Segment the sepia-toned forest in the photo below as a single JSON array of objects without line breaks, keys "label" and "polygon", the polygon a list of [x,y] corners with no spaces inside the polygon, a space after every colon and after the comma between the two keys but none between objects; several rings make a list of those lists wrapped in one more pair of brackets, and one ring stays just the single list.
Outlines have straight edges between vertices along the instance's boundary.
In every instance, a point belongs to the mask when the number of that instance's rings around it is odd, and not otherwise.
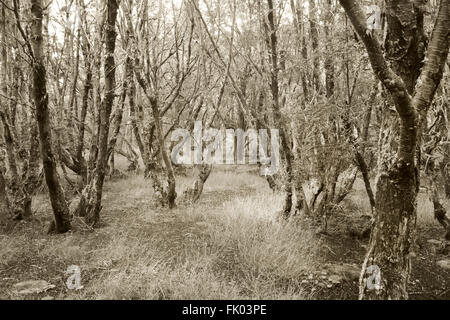
[{"label": "sepia-toned forest", "polygon": [[448,57],[450,33],[450,0],[93,0],[0,0],[0,299],[370,299],[450,299],[450,193],[450,61]]}]

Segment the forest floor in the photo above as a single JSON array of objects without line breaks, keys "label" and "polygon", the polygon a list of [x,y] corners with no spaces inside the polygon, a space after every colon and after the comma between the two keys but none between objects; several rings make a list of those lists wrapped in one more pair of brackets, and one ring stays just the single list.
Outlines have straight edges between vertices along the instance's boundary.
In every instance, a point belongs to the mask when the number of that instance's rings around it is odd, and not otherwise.
[{"label": "forest floor", "polygon": [[[358,280],[360,268],[368,241],[353,236],[348,227],[357,224],[368,205],[361,182],[357,181],[354,189],[340,211],[330,218],[327,235],[316,233],[316,227],[304,218],[288,222],[280,221],[276,216],[283,203],[283,195],[274,193],[269,189],[265,180],[248,167],[214,168],[205,186],[203,195],[195,205],[180,204],[173,210],[156,207],[153,201],[151,184],[141,176],[131,175],[123,179],[107,181],[104,192],[101,228],[92,230],[79,220],[74,220],[74,229],[65,235],[47,235],[45,231],[53,216],[45,193],[37,196],[34,203],[35,219],[19,222],[0,232],[0,299],[356,299],[358,294]],[[425,195],[420,195],[418,213],[418,234],[409,289],[411,299],[450,299],[450,273],[435,263],[449,256],[449,245],[439,241],[444,234],[431,215],[431,206]],[[14,284],[28,280],[44,280],[53,287],[40,293],[20,294]],[[81,290],[67,289],[66,282],[70,275],[67,271],[72,264],[81,269]],[[177,178],[177,191],[180,199],[184,189],[193,182],[192,174]]]}]

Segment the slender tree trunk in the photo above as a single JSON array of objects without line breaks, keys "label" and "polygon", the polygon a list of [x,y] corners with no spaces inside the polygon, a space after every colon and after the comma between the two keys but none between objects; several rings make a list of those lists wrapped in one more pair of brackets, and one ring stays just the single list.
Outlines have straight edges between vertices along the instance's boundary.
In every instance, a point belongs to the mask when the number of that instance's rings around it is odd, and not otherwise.
[{"label": "slender tree trunk", "polygon": [[105,29],[105,60],[104,64],[105,84],[105,92],[104,97],[100,104],[99,116],[100,122],[98,133],[98,153],[94,175],[91,181],[91,187],[88,202],[90,204],[86,213],[86,220],[88,224],[95,225],[98,223],[100,216],[103,186],[106,170],[108,158],[108,141],[110,122],[110,118],[115,95],[115,84],[116,86],[115,75],[116,68],[114,56],[116,41],[116,34],[115,27],[118,9],[118,4],[116,0],[108,0],[107,7]]},{"label": "slender tree trunk", "polygon": [[307,64],[308,56],[305,35],[304,29],[303,14],[303,0],[299,0],[295,4],[294,0],[290,0],[290,4],[292,13],[293,13],[295,26],[297,37],[297,43],[301,59],[301,64],[300,69],[302,88],[305,101],[309,99],[309,91],[307,77],[308,69]]},{"label": "slender tree trunk", "polygon": [[85,79],[84,81],[82,98],[80,114],[78,120],[78,132],[76,142],[75,158],[79,169],[79,174],[82,179],[82,189],[87,183],[87,164],[83,154],[85,146],[85,134],[86,118],[88,109],[90,93],[91,93],[93,88],[92,79],[92,49],[88,38],[89,34],[89,29],[87,25],[85,5],[83,1],[81,3],[81,25],[80,29],[82,29],[81,43],[82,51],[84,57]]},{"label": "slender tree trunk", "polygon": [[317,16],[317,8],[316,10],[315,0],[309,0],[309,11],[310,31],[310,35],[312,46],[313,70],[312,79],[314,90],[319,93],[321,88],[320,84],[319,71],[319,63],[318,40]]},{"label": "slender tree trunk", "polygon": [[5,157],[4,152],[1,148],[0,151],[0,223],[2,223],[6,221],[9,217],[11,215],[9,201],[7,193],[7,188],[5,176],[6,171],[5,166],[4,159]]},{"label": "slender tree trunk", "polygon": [[41,0],[31,0],[31,11],[33,16],[32,23],[32,34],[31,41],[33,52],[33,96],[36,109],[36,120],[38,124],[39,131],[41,155],[44,169],[45,177],[48,188],[55,219],[55,226],[56,232],[61,233],[67,232],[71,226],[70,222],[69,209],[65,198],[64,191],[60,183],[56,168],[56,163],[52,147],[52,139],[50,119],[50,114],[48,106],[48,95],[46,85],[46,69],[44,64],[42,26],[42,21],[43,13]]},{"label": "slender tree trunk", "polygon": [[332,0],[325,0],[325,16],[324,27],[326,42],[326,56],[324,64],[326,76],[326,96],[329,97],[333,96],[335,84],[334,65],[332,49],[333,48],[332,43],[333,35],[332,37],[332,32],[334,24],[333,21],[332,4]]},{"label": "slender tree trunk", "polygon": [[285,160],[286,177],[285,186],[285,201],[283,210],[283,214],[286,218],[290,215],[292,207],[292,197],[293,193],[292,186],[293,177],[292,166],[293,158],[290,143],[284,122],[283,123],[280,107],[280,99],[278,75],[279,73],[277,40],[277,31],[275,25],[275,14],[273,0],[267,0],[268,8],[268,12],[267,16],[269,33],[269,53],[271,61],[271,73],[270,77],[271,81],[270,85],[272,96],[272,103],[274,119],[276,125],[280,132],[283,156]]},{"label": "slender tree trunk", "polygon": [[[151,158],[150,144],[144,142],[140,130],[139,124],[143,122],[142,115],[143,114],[136,109],[136,83],[134,77],[134,72],[141,85],[146,86],[139,73],[135,68],[134,63],[138,57],[132,56],[132,59],[127,59],[126,62],[127,66],[126,67],[128,74],[129,90],[128,95],[130,112],[132,133],[137,143],[144,166],[144,177],[151,175],[157,177],[150,172],[154,169],[154,164]],[[127,39],[130,41],[129,46],[133,52],[136,45],[135,40],[136,35],[134,34],[132,21],[131,20],[131,13],[132,1],[123,2],[126,12]],[[149,136],[149,140],[153,135],[154,125],[150,128],[146,128],[148,132],[144,132],[144,136]],[[159,185],[159,182],[153,180],[153,183]],[[146,89],[144,86],[143,88],[144,92]]]},{"label": "slender tree trunk", "polygon": [[[0,114],[3,130],[3,137],[2,139],[5,147],[7,160],[9,168],[9,179],[5,172],[4,181],[11,191],[11,200],[9,204],[9,207],[15,218],[19,220],[28,217],[31,212],[24,212],[24,201],[29,197],[23,192],[21,180],[19,176],[19,170],[17,164],[18,146],[18,142],[16,141],[11,121],[10,112],[6,98],[9,96],[8,91],[8,56],[6,32],[7,32],[6,21],[7,17],[5,11],[4,5],[2,5],[2,11],[1,34],[0,78],[1,79],[0,92],[2,96],[0,99],[1,104]],[[15,84],[10,96],[14,101],[18,98]],[[17,81],[17,73],[14,73],[14,84]]]},{"label": "slender tree trunk", "polygon": [[37,123],[33,119],[29,131],[29,147],[28,154],[22,175],[22,179],[24,179],[23,186],[25,195],[24,202],[24,216],[28,217],[32,215],[32,207],[31,209],[33,195],[34,195],[40,183],[40,162],[39,139],[39,132]]},{"label": "slender tree trunk", "polygon": [[[128,88],[129,73],[133,74],[132,73],[132,69],[130,70],[125,70],[122,83],[122,92],[114,114],[113,121],[112,135],[109,141],[108,146],[108,153],[107,157],[109,160],[110,165],[109,166],[109,175],[112,177],[115,171],[115,149],[120,131],[122,123],[123,115]],[[126,68],[130,65],[126,62]],[[129,59],[131,62],[131,58],[128,57],[127,60]]]},{"label": "slender tree trunk", "polygon": [[431,180],[431,186],[430,199],[433,204],[433,211],[435,219],[439,222],[446,232],[445,237],[446,240],[450,240],[450,220],[447,216],[447,214],[446,210],[442,204],[437,187],[435,182],[436,176],[432,176],[430,180]]}]

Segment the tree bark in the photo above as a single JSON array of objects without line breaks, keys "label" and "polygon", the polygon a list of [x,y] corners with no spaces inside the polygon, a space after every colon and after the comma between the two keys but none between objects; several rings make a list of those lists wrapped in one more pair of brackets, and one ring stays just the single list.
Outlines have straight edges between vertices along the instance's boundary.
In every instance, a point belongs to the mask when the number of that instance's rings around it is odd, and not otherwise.
[{"label": "tree bark", "polygon": [[176,186],[175,177],[172,164],[165,147],[165,141],[162,130],[159,107],[156,99],[152,99],[151,102],[152,111],[155,124],[156,133],[158,140],[160,148],[160,152],[164,162],[165,167],[167,174],[168,182],[168,186],[166,195],[169,208],[173,208],[176,206],[175,202],[177,195],[175,188]]},{"label": "tree bark", "polygon": [[5,169],[4,157],[4,152],[1,148],[0,151],[0,223],[2,223],[6,221],[9,217],[11,215],[9,201],[7,193],[7,187],[6,183],[5,174],[6,170]]},{"label": "tree bark", "polygon": [[385,47],[387,60],[391,62],[392,69],[396,74],[402,78],[409,93],[413,94],[415,84],[420,72],[425,54],[426,36],[425,38],[423,21],[424,17],[424,10],[421,4],[422,0],[386,0],[386,18],[387,26],[386,37],[384,47]]},{"label": "tree bark", "polygon": [[445,238],[446,240],[450,240],[450,220],[447,216],[447,214],[446,210],[442,204],[436,184],[434,181],[437,177],[433,176],[431,178],[431,186],[430,199],[433,204],[433,211],[435,219],[439,222],[444,229],[446,233],[445,234]]},{"label": "tree bark", "polygon": [[90,183],[91,184],[87,201],[88,205],[86,213],[86,222],[91,225],[95,226],[98,222],[100,218],[103,186],[105,177],[108,158],[108,142],[111,112],[115,96],[115,88],[116,84],[115,77],[116,68],[114,55],[116,44],[116,33],[115,26],[117,17],[118,7],[117,0],[108,0],[107,5],[105,29],[105,59],[104,64],[105,86],[105,91],[103,99],[100,104],[99,117],[98,144],[98,152],[94,174]]},{"label": "tree bark", "polygon": [[325,0],[325,16],[324,27],[326,42],[326,55],[324,63],[325,72],[326,76],[326,95],[328,98],[332,96],[334,92],[335,82],[333,54],[332,51],[332,41],[333,37],[332,33],[334,22],[333,24],[332,1],[330,0]]},{"label": "tree bark", "polygon": [[312,79],[313,87],[316,92],[320,92],[320,88],[321,88],[320,84],[319,71],[319,63],[318,40],[317,16],[315,0],[309,0],[309,11],[310,31],[310,35],[312,47],[313,68]]},{"label": "tree bark", "polygon": [[[400,136],[396,159],[386,172],[380,173],[377,184],[375,222],[363,267],[360,279],[360,299],[408,299],[407,285],[411,267],[411,258],[416,222],[416,199],[418,187],[418,170],[416,166],[415,159],[417,141],[421,141],[417,136],[420,122],[416,114],[417,110],[425,115],[442,76],[442,72],[448,52],[449,22],[450,18],[448,0],[442,0],[438,16],[436,21],[427,55],[427,61],[418,81],[413,100],[409,94],[408,85],[388,66],[378,41],[367,29],[364,13],[358,4],[353,0],[339,0],[355,29],[365,46],[374,72],[392,97],[400,120]],[[368,269],[375,265],[381,272],[381,281],[378,286],[372,287],[368,285]],[[402,15],[408,15],[409,11],[405,9],[398,12]]]},{"label": "tree bark", "polygon": [[50,119],[50,114],[48,106],[48,97],[46,85],[46,69],[44,64],[43,49],[42,22],[43,13],[41,0],[31,0],[31,11],[33,16],[32,23],[32,35],[31,40],[33,60],[33,96],[36,109],[36,120],[38,124],[39,132],[41,155],[44,169],[45,177],[54,214],[56,232],[61,233],[67,232],[71,228],[69,210],[65,197],[63,188],[60,183],[56,168],[56,163],[52,147],[52,137]]},{"label": "tree bark", "polygon": [[293,178],[292,165],[293,159],[292,152],[285,125],[284,125],[280,108],[280,99],[278,75],[279,75],[277,40],[277,31],[275,25],[275,14],[273,0],[267,0],[268,8],[268,12],[267,16],[269,32],[269,53],[271,61],[271,72],[270,77],[271,81],[270,85],[272,96],[272,104],[274,121],[278,129],[279,128],[282,147],[283,156],[285,160],[286,179],[285,182],[285,201],[283,209],[283,215],[286,217],[290,216],[292,208],[292,197],[293,193],[292,186]]}]

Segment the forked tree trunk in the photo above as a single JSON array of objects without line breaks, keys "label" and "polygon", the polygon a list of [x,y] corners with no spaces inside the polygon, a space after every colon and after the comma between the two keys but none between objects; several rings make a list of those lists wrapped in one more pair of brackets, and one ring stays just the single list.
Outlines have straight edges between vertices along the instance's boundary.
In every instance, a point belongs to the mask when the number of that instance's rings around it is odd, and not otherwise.
[{"label": "forked tree trunk", "polygon": [[41,154],[45,176],[55,220],[55,228],[56,232],[61,233],[67,232],[71,226],[70,222],[69,209],[65,198],[64,191],[60,183],[56,168],[56,163],[52,148],[52,138],[50,120],[50,114],[48,106],[48,95],[46,85],[46,69],[44,64],[43,49],[42,22],[43,13],[41,0],[31,0],[31,11],[33,16],[32,23],[32,35],[31,40],[33,60],[33,96],[36,109],[36,120],[38,124],[39,132]]},{"label": "forked tree trunk", "polygon": [[[387,171],[381,173],[377,182],[375,222],[363,267],[360,279],[360,299],[408,299],[407,285],[411,268],[411,258],[416,220],[416,199],[418,187],[418,170],[416,166],[416,143],[421,141],[420,119],[417,115],[417,110],[421,117],[425,117],[437,87],[442,77],[443,69],[448,54],[450,17],[449,10],[449,0],[442,0],[427,54],[426,62],[416,86],[413,98],[409,95],[410,84],[401,80],[400,76],[394,73],[385,60],[381,47],[377,39],[367,29],[365,16],[360,6],[353,0],[339,0],[355,29],[365,46],[373,69],[376,75],[386,88],[393,100],[400,119],[400,128],[399,147],[394,161]],[[400,18],[409,17],[407,8],[412,8],[412,3],[410,7],[405,5],[397,8],[396,16]],[[371,275],[373,270],[381,272],[374,277],[380,279],[379,283],[373,283]],[[400,23],[399,28],[410,28],[410,24],[406,26]],[[401,76],[401,68],[397,70]]]},{"label": "forked tree trunk", "polygon": [[384,48],[385,46],[387,60],[391,62],[392,69],[396,74],[402,78],[406,87],[408,92],[412,94],[424,60],[425,53],[424,46],[425,48],[424,19],[424,10],[419,1],[405,0],[386,0],[386,10],[387,28]]},{"label": "forked tree trunk", "polygon": [[159,107],[157,101],[152,99],[151,102],[152,111],[155,124],[156,133],[158,141],[160,148],[160,152],[165,165],[165,169],[167,173],[168,184],[166,196],[166,200],[170,208],[174,208],[176,206],[175,201],[177,196],[176,189],[176,184],[175,177],[172,164],[165,147],[165,141],[162,130],[160,115]]},{"label": "forked tree trunk", "polygon": [[115,74],[116,68],[114,56],[116,41],[116,34],[115,27],[118,9],[118,4],[116,0],[108,0],[107,7],[105,29],[105,60],[104,64],[105,84],[105,92],[104,97],[100,104],[99,117],[98,152],[94,175],[90,182],[88,198],[87,200],[88,206],[86,212],[86,222],[91,225],[95,225],[98,223],[100,216],[103,186],[106,172],[108,157],[108,142],[111,112],[115,96]]},{"label": "forked tree trunk", "polygon": [[[132,1],[122,2],[126,12],[125,18],[126,16],[127,37],[129,44],[130,51],[133,52],[132,59],[126,59],[126,69],[128,73],[128,81],[129,89],[128,94],[132,132],[140,152],[141,158],[144,165],[144,177],[150,176],[155,177],[156,175],[150,171],[155,169],[151,156],[150,144],[142,138],[150,135],[150,140],[153,135],[154,127],[148,128],[144,131],[144,135],[141,135],[139,124],[143,123],[142,115],[143,114],[136,109],[136,83],[134,77],[135,72],[138,80],[140,80],[140,84],[145,86],[144,82],[141,78],[139,72],[135,70],[134,62],[136,61],[135,50],[136,43],[134,43],[135,36],[131,19],[131,15]],[[159,185],[159,180],[154,180],[153,184]]]}]

